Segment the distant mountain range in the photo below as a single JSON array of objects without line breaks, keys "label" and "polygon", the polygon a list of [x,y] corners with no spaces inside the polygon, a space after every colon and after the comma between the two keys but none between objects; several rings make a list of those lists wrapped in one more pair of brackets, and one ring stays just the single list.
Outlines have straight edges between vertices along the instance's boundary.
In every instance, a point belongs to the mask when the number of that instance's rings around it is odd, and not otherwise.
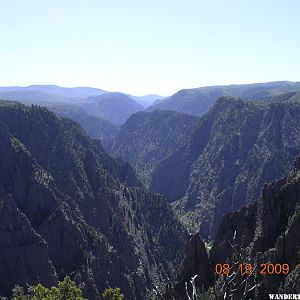
[{"label": "distant mountain range", "polygon": [[[120,125],[124,123],[130,115],[138,111],[144,110],[144,108],[150,106],[155,100],[163,98],[158,95],[133,96],[122,93],[116,93],[105,91],[100,89],[85,87],[80,87],[68,88],[52,85],[32,85],[27,87],[20,87],[16,86],[8,87],[0,87],[0,99],[5,100],[22,102],[27,105],[34,104],[48,107],[48,108],[65,116],[72,118],[75,111],[80,111],[86,115],[96,117],[102,119],[102,123],[108,122],[116,125]],[[95,118],[91,118],[91,124],[87,124],[85,117],[85,121],[77,116],[74,120],[80,123],[84,128],[89,127],[89,132],[99,132],[97,135],[93,134],[92,137],[99,137],[106,139],[108,133],[106,129],[102,132],[101,128],[106,128],[109,126],[100,126],[95,122]],[[70,111],[74,112],[71,115]],[[66,109],[64,113],[62,111]]]},{"label": "distant mountain range", "polygon": [[119,130],[119,127],[111,122],[89,114],[85,112],[85,110],[80,106],[73,105],[67,104],[58,104],[56,105],[52,104],[47,108],[58,116],[62,117],[69,118],[79,123],[81,126],[90,137],[94,139],[100,140],[103,146],[110,142],[111,140],[115,138]]},{"label": "distant mountain range", "polygon": [[149,107],[151,105],[157,101],[158,101],[164,98],[164,97],[161,96],[156,94],[148,94],[150,95],[140,96],[135,96],[127,95],[136,100],[136,102],[140,104],[145,108]]},{"label": "distant mountain range", "polygon": [[[26,87],[0,87],[0,99],[14,101],[18,101],[28,105],[35,104],[47,107],[51,109],[55,106],[61,105],[60,112],[68,103],[68,110],[76,111],[80,110],[89,115],[94,116],[118,126],[123,124],[132,114],[138,111],[170,110],[200,116],[209,110],[214,104],[219,97],[226,96],[240,97],[258,101],[270,99],[269,101],[285,93],[296,91],[300,89],[300,83],[283,81],[281,82],[275,82],[255,84],[204,87],[195,89],[182,90],[168,98],[164,98],[155,94],[138,97],[122,93],[114,93],[99,89],[86,87],[80,87],[68,88],[51,85],[33,85]],[[100,127],[97,125],[93,132],[98,131]],[[107,133],[100,133],[99,136],[105,136]],[[86,123],[82,122],[81,125],[86,127]],[[90,129],[95,122],[89,125]],[[81,123],[81,119],[75,119]],[[75,107],[70,108],[71,104]]]},{"label": "distant mountain range", "polygon": [[[87,88],[63,88],[55,86],[40,86],[0,88],[0,98],[21,101],[27,105],[12,101],[0,101],[0,297],[11,297],[14,285],[41,284],[54,287],[68,273],[82,289],[84,297],[92,300],[101,299],[101,293],[108,287],[120,287],[125,299],[140,300],[152,299],[187,300],[187,292],[196,292],[191,285],[194,279],[199,299],[265,299],[269,293],[285,292],[296,293],[300,287],[300,275],[296,268],[300,258],[299,212],[300,144],[300,83],[272,82],[260,84],[208,87],[181,91],[165,100],[151,94],[150,100],[158,99],[146,110],[133,96]],[[215,264],[227,262],[233,264],[289,263],[290,274],[260,276],[256,270],[248,276],[237,273],[227,276],[215,276]]]},{"label": "distant mountain range", "polygon": [[[76,87],[70,88],[62,87],[54,85],[32,85],[24,87],[17,86],[5,87],[0,87],[0,97],[4,97],[6,99],[10,99],[10,97],[19,97],[22,102],[24,94],[24,101],[29,100],[30,93],[33,97],[37,91],[41,95],[45,94],[40,101],[43,103],[47,96],[48,96],[47,102],[55,101],[55,97],[53,96],[61,96],[56,101],[64,102],[76,101],[93,96],[97,96],[111,93],[111,92],[96,88],[86,87]],[[133,99],[144,107],[150,106],[155,100],[159,100],[163,98],[161,95],[152,94],[141,96],[133,96],[128,94],[122,93]],[[34,101],[38,101],[37,97],[32,100]]]},{"label": "distant mountain range", "polygon": [[27,105],[35,104],[37,105],[41,105],[45,106],[53,104],[70,103],[75,103],[78,101],[75,99],[67,98],[67,97],[60,95],[36,90],[30,91],[32,90],[17,90],[13,91],[0,91],[0,99],[4,100],[13,101],[17,101]]},{"label": "distant mountain range", "polygon": [[300,90],[300,82],[277,81],[279,82],[273,82],[253,84],[238,85],[216,86],[204,87],[192,89],[184,89],[167,98],[165,98],[155,103],[147,109],[148,111],[161,110],[172,110],[197,116],[200,116],[207,112],[214,104],[219,97],[229,96],[246,99],[251,99],[260,101],[289,92]]},{"label": "distant mountain range", "polygon": [[29,85],[31,86],[23,87],[16,86],[8,87],[0,87],[0,95],[3,95],[4,93],[19,92],[15,95],[22,97],[22,92],[25,95],[29,95],[29,92],[35,92],[46,93],[46,95],[54,95],[64,97],[63,99],[70,101],[72,100],[86,98],[92,96],[101,95],[108,92],[103,90],[94,88],[86,87],[81,87],[67,88],[54,85]]},{"label": "distant mountain range", "polygon": [[86,104],[81,107],[90,115],[96,116],[109,121],[117,125],[121,125],[121,124],[125,123],[129,116],[139,111],[143,110],[143,106],[139,104],[134,100],[128,96],[124,94],[120,93],[110,93],[102,95],[90,97],[86,99]]}]

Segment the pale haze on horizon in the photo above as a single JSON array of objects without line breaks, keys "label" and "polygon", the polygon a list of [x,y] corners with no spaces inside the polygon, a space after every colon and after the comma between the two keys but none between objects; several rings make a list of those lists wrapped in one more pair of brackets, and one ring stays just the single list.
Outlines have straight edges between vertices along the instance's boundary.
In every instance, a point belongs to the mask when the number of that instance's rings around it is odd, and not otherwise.
[{"label": "pale haze on horizon", "polygon": [[151,1],[135,0],[124,1],[120,0],[44,0],[14,0],[6,1],[0,0],[1,5],[0,16],[0,63],[1,69],[0,86],[43,84],[53,84],[70,87],[77,86],[90,86],[112,91],[120,91],[136,95],[155,93],[162,95],[169,95],[181,89],[210,85],[248,83],[284,80],[299,81],[300,51],[299,31],[300,27],[300,1],[295,0],[279,1],[262,0],[244,1],[237,0],[185,1],[155,0]]}]

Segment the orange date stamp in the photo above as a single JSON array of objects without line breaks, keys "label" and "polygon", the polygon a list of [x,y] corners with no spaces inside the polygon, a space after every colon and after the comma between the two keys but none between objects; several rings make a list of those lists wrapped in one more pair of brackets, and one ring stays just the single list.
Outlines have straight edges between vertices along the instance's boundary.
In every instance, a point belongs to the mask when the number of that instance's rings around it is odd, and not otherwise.
[{"label": "orange date stamp", "polygon": [[[290,265],[286,263],[281,264],[279,263],[275,264],[271,263],[264,263],[257,265],[256,265],[249,263],[242,263],[236,266],[235,267],[235,271],[237,271],[241,273],[239,274],[246,275],[250,275],[255,271],[262,275],[287,275],[290,271]],[[222,264],[219,263],[215,265],[215,273],[218,275],[231,275],[234,271],[234,267],[227,263]],[[297,268],[300,272],[300,263],[298,266],[297,264]]]}]

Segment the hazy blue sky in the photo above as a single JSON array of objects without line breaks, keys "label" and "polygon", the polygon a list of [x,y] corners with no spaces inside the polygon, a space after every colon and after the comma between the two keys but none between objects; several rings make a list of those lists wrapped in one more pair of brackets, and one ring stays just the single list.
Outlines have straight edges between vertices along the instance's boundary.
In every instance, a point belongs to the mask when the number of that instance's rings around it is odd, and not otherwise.
[{"label": "hazy blue sky", "polygon": [[170,94],[180,89],[207,85],[237,83],[247,83],[280,80],[300,81],[300,57],[300,1],[296,0],[217,0],[146,0],[0,0],[0,85],[55,84],[65,86],[90,86],[127,92],[137,95],[151,93]]}]

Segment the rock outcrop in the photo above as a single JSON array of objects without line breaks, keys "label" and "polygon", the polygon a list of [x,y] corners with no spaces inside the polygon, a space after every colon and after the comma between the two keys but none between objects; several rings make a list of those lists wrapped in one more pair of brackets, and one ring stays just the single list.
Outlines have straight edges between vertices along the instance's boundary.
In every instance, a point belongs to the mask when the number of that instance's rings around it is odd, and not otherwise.
[{"label": "rock outcrop", "polygon": [[20,212],[13,200],[12,196],[9,195],[4,198],[0,199],[0,275],[0,295],[6,294],[13,289],[15,283],[25,285],[29,282],[35,284],[42,282],[49,286],[54,285],[57,281],[56,273],[49,255],[47,243],[39,234],[37,234],[24,214]]},{"label": "rock outcrop", "polygon": [[184,257],[182,263],[178,271],[178,274],[169,294],[166,295],[166,299],[187,300],[187,293],[192,296],[193,292],[193,285],[201,290],[205,290],[209,287],[212,282],[213,277],[211,273],[209,260],[208,258],[207,251],[203,242],[201,239],[199,234],[194,235],[190,236],[185,246]]},{"label": "rock outcrop", "polygon": [[[209,254],[209,262],[211,267],[210,274],[214,276],[216,264],[228,263],[232,268],[228,277],[219,275],[211,286],[217,299],[223,299],[225,294],[233,299],[267,299],[269,293],[299,293],[300,280],[299,259],[300,231],[300,212],[299,208],[300,198],[300,159],[297,158],[291,170],[286,177],[264,186],[260,197],[257,202],[236,212],[225,215],[218,230],[214,244]],[[237,266],[248,263],[253,265],[253,273],[243,276]],[[277,272],[267,270],[265,274],[261,274],[263,264],[269,264],[278,265]],[[287,272],[279,272],[284,263],[290,267]],[[194,251],[192,245],[190,251]],[[197,264],[195,259],[193,264]]]}]

